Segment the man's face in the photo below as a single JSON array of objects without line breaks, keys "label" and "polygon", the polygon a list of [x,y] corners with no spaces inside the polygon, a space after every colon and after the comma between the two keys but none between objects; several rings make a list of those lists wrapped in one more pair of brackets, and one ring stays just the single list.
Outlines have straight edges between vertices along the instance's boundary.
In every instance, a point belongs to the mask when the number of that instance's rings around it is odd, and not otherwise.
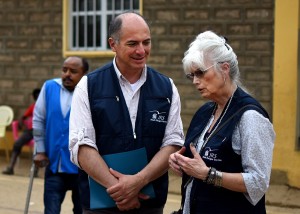
[{"label": "man's face", "polygon": [[72,91],[76,88],[75,87],[80,80],[85,74],[84,69],[83,71],[82,61],[80,58],[76,57],[68,57],[64,62],[62,68],[62,74],[61,78],[62,78],[63,85],[67,90]]},{"label": "man's face", "polygon": [[150,31],[146,23],[140,18],[135,17],[129,18],[123,20],[122,28],[121,31],[119,41],[115,41],[111,37],[109,41],[112,49],[116,54],[116,62],[118,67],[120,71],[124,74],[124,72],[133,71],[140,72],[144,67],[151,50],[151,40]]}]

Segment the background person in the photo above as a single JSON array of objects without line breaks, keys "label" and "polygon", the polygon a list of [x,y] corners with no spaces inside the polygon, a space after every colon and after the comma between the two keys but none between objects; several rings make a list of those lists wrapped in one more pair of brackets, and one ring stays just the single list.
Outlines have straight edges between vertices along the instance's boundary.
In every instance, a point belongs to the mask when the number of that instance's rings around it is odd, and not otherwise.
[{"label": "background person", "polygon": [[223,37],[221,37],[210,31],[207,31],[199,34],[189,47],[183,59],[183,66],[187,77],[191,80],[202,97],[210,100],[197,111],[192,120],[187,133],[184,147],[179,151],[171,155],[169,159],[170,166],[177,174],[182,175],[182,197],[183,214],[198,214],[202,213],[209,214],[266,213],[265,204],[265,194],[269,186],[275,134],[267,113],[261,105],[242,88],[239,79],[239,71],[237,57],[233,50]]},{"label": "background person", "polygon": [[[72,161],[81,168],[80,173],[81,198],[83,203],[84,213],[141,213],[162,214],[168,191],[168,158],[170,154],[178,150],[183,144],[183,132],[180,114],[181,106],[178,92],[172,80],[147,66],[146,62],[151,50],[151,39],[149,27],[145,20],[137,14],[130,12],[117,16],[111,23],[109,30],[109,45],[116,55],[113,61],[84,77],[77,86],[74,95],[70,120],[70,148]],[[139,172],[133,175],[122,174],[108,167],[102,157],[103,155],[119,153],[136,150],[140,148],[146,148],[149,163]],[[90,209],[90,192],[88,180],[89,176],[106,188],[108,192],[115,202],[118,208]],[[149,183],[153,185],[156,197],[152,198],[140,194],[140,190]]]},{"label": "background person", "polygon": [[[12,154],[10,160],[10,162],[6,169],[2,171],[2,173],[8,175],[12,175],[14,174],[14,170],[15,164],[21,152],[24,145],[25,145],[33,139],[32,122],[34,106],[35,106],[35,102],[39,96],[40,90],[41,89],[37,88],[32,91],[32,96],[34,100],[34,104],[33,102],[26,110],[22,117],[19,121],[19,127],[23,129],[22,133],[19,137],[15,142],[13,146]],[[37,176],[37,172],[36,170],[36,174]]]},{"label": "background person", "polygon": [[70,108],[74,89],[81,78],[88,72],[89,66],[86,60],[76,56],[70,56],[63,62],[61,78],[53,79],[46,81],[43,86],[35,107],[33,120],[34,138],[36,145],[36,154],[34,158],[35,164],[39,167],[47,166],[45,172],[44,197],[45,214],[60,214],[61,206],[67,190],[72,190],[72,200],[74,205],[73,212],[76,214],[82,214],[82,209],[80,203],[78,184],[78,168],[70,160],[70,153],[68,149],[69,123]]}]

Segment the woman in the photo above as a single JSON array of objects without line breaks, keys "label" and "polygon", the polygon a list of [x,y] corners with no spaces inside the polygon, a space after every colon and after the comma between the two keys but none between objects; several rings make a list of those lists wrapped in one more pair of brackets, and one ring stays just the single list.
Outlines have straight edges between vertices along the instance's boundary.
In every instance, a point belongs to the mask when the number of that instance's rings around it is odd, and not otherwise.
[{"label": "woman", "polygon": [[253,214],[266,213],[265,204],[265,194],[269,185],[272,161],[272,156],[275,134],[267,113],[261,105],[242,88],[239,79],[239,71],[237,58],[231,46],[227,44],[225,38],[221,37],[210,31],[207,31],[198,35],[190,45],[183,59],[183,65],[187,78],[191,80],[203,98],[210,100],[197,111],[192,120],[187,133],[184,147],[179,151],[170,155],[169,165],[178,175],[182,175],[182,213],[187,214],[205,213],[218,214],[253,213]]}]

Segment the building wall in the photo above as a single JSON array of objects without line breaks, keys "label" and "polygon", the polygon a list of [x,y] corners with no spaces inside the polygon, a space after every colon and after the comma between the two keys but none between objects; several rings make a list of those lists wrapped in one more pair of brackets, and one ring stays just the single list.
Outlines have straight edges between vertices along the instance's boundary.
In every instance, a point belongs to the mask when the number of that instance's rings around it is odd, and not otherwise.
[{"label": "building wall", "polygon": [[291,1],[276,0],[275,32],[274,69],[274,73],[273,88],[274,92],[273,107],[273,122],[277,136],[276,137],[274,152],[272,177],[276,178],[276,182],[285,183],[289,184],[291,186],[300,188],[300,172],[297,167],[300,165],[299,134],[299,103],[298,99],[299,95],[299,73],[298,69],[299,60],[298,55],[299,47],[298,42],[299,34],[299,0],[289,0]]},{"label": "building wall", "polygon": [[[255,1],[243,0],[144,0],[143,7],[143,14],[151,22],[153,50],[148,64],[173,78],[179,90],[182,101],[183,116],[185,129],[188,125],[191,116],[204,101],[200,99],[200,95],[194,88],[190,82],[185,79],[182,69],[181,62],[184,52],[197,34],[205,30],[212,30],[229,38],[229,42],[236,52],[238,56],[242,79],[248,88],[258,100],[262,102],[270,114],[272,113],[272,71],[273,37],[274,5],[273,0],[261,0]],[[6,104],[12,106],[18,119],[25,109],[32,101],[30,94],[33,88],[42,86],[43,82],[47,79],[60,76],[60,68],[63,61],[62,52],[62,0],[56,0],[48,1],[44,0],[0,0],[0,104]],[[92,68],[99,67],[112,58],[96,58],[89,59]]]},{"label": "building wall", "polygon": [[59,68],[62,60],[61,55],[61,0],[49,1],[27,0],[22,1],[14,0],[10,1],[0,0],[0,44],[0,105],[6,104],[14,108],[15,118],[19,118],[26,108],[32,101],[31,94],[32,90],[37,87],[41,87],[44,80],[51,78],[60,74]]}]

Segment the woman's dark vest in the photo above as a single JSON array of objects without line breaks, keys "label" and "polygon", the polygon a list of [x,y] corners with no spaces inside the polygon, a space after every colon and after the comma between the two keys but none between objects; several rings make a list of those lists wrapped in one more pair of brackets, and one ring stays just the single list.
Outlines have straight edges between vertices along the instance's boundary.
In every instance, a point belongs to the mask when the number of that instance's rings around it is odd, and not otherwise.
[{"label": "woman's dark vest", "polygon": [[[105,155],[129,151],[145,147],[147,152],[148,163],[160,149],[165,132],[170,108],[172,100],[172,86],[169,78],[155,71],[155,70],[147,66],[147,81],[141,86],[135,129],[133,130],[128,109],[115,71],[112,62],[103,67],[87,75],[88,79],[88,90],[91,113],[96,135],[96,142],[100,155]],[[153,207],[159,207],[165,204],[168,190],[168,174],[167,173],[152,182],[155,193],[155,198],[143,201],[143,204]],[[86,182],[84,188],[88,194],[83,197],[89,198],[88,184]],[[80,177],[86,180],[86,174],[81,170]],[[90,204],[85,200],[84,206],[88,208]]]},{"label": "woman's dark vest", "polygon": [[[232,136],[237,124],[246,110],[255,110],[261,113],[264,117],[268,118],[268,114],[264,109],[257,101],[242,90],[239,87],[234,94],[230,105],[219,126],[220,127],[227,120],[225,124],[216,134],[212,136],[204,147],[200,154],[207,166],[216,168],[217,170],[232,173],[238,173],[243,172],[241,161],[241,156],[235,153],[232,148]],[[219,188],[208,184],[199,179],[194,179],[190,199],[191,214],[222,214],[235,214],[246,213],[257,214],[266,213],[265,206],[265,196],[254,206],[247,200],[243,193],[231,191],[224,188]],[[215,103],[209,102],[200,108],[196,113],[192,120],[186,136],[185,146],[187,149],[185,155],[189,157],[193,157],[188,145],[192,142],[196,143],[200,134],[207,124],[215,108]],[[184,186],[188,179],[186,173],[183,177],[182,190],[183,194],[185,194]],[[228,120],[228,118],[233,115],[235,116]]]}]

